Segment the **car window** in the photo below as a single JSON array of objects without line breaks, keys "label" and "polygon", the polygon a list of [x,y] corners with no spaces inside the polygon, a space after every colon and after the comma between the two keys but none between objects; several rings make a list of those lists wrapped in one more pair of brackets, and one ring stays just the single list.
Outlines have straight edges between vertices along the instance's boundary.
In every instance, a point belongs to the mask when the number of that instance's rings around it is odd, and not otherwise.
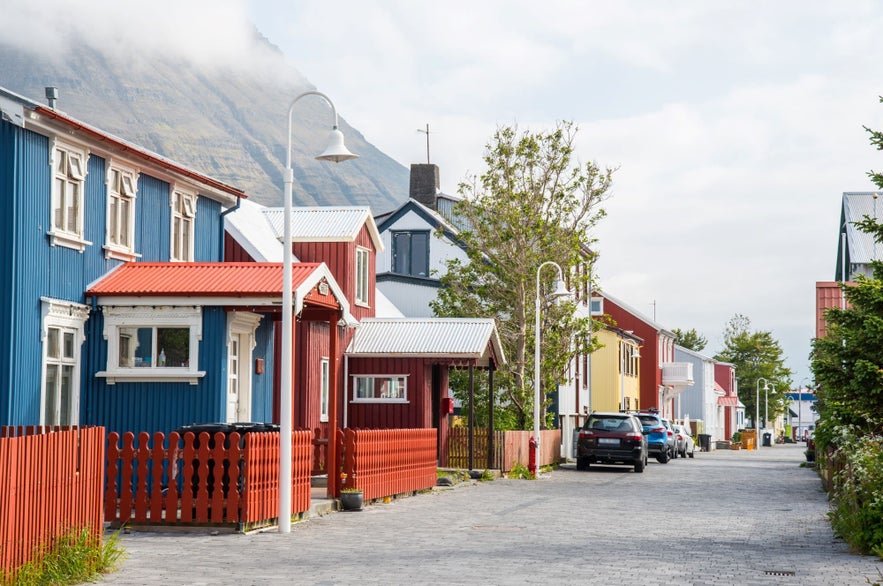
[{"label": "car window", "polygon": [[585,428],[608,431],[619,431],[624,428],[620,428],[620,424],[624,423],[628,424],[628,421],[620,417],[616,417],[592,416],[588,421]]},{"label": "car window", "polygon": [[643,425],[647,425],[650,426],[658,424],[658,419],[653,416],[638,416]]}]

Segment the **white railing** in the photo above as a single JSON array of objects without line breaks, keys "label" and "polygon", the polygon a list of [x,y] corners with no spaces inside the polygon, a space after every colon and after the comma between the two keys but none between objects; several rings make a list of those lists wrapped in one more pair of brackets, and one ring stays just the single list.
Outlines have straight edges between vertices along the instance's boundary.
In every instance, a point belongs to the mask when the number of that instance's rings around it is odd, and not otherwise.
[{"label": "white railing", "polygon": [[683,387],[692,385],[694,381],[693,374],[693,364],[688,362],[674,362],[672,363],[666,363],[662,364],[662,384],[666,386]]}]

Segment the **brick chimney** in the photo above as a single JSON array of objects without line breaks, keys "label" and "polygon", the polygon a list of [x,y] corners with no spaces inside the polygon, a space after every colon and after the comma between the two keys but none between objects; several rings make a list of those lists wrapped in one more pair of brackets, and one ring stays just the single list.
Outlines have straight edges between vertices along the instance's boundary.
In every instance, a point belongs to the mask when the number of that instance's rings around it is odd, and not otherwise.
[{"label": "brick chimney", "polygon": [[438,166],[434,164],[411,164],[410,169],[410,187],[409,194],[411,198],[432,209],[437,211],[437,193],[440,187],[439,170]]}]

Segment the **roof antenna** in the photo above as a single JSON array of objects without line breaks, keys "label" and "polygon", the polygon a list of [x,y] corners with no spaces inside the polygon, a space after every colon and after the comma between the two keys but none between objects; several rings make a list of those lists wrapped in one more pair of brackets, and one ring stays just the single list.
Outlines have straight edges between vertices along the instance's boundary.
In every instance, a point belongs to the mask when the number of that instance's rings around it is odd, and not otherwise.
[{"label": "roof antenna", "polygon": [[417,132],[426,134],[426,144],[427,160],[427,164],[430,164],[430,128],[427,122],[425,130],[421,129],[417,129]]},{"label": "roof antenna", "polygon": [[58,96],[58,88],[53,86],[46,86],[45,89],[45,95],[48,101],[48,105],[50,108],[55,109]]}]

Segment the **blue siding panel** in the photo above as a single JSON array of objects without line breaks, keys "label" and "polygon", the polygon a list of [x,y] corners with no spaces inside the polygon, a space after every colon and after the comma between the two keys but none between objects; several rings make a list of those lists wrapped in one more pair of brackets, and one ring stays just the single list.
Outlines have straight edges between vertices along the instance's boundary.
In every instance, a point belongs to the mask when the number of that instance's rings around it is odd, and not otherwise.
[{"label": "blue siding panel", "polygon": [[[21,131],[10,123],[0,120],[0,200],[5,211],[0,216],[0,247],[4,252],[0,257],[0,340],[13,340],[13,310],[16,293],[14,289],[13,274],[15,263],[15,236],[17,227],[16,220],[20,206],[16,194],[19,178],[19,153],[18,142]],[[12,397],[11,366],[14,362],[13,357],[14,345],[0,347],[0,423],[9,421],[12,407]]]},{"label": "blue siding panel", "polygon": [[222,238],[220,213],[221,207],[220,203],[204,197],[198,197],[197,202],[197,211],[195,221],[195,231],[194,260],[200,262],[213,262],[222,261]]},{"label": "blue siding panel", "polygon": [[252,380],[252,420],[258,422],[273,422],[273,416],[274,331],[274,323],[271,315],[265,315],[255,333],[255,340],[256,344],[253,353],[255,359],[262,358],[265,362],[264,374],[255,374],[252,365],[248,365]]},{"label": "blue siding panel", "polygon": [[142,255],[141,260],[146,261],[167,262],[170,257],[170,202],[169,198],[170,188],[169,183],[141,173],[138,184],[138,194],[136,206],[136,251]]}]

